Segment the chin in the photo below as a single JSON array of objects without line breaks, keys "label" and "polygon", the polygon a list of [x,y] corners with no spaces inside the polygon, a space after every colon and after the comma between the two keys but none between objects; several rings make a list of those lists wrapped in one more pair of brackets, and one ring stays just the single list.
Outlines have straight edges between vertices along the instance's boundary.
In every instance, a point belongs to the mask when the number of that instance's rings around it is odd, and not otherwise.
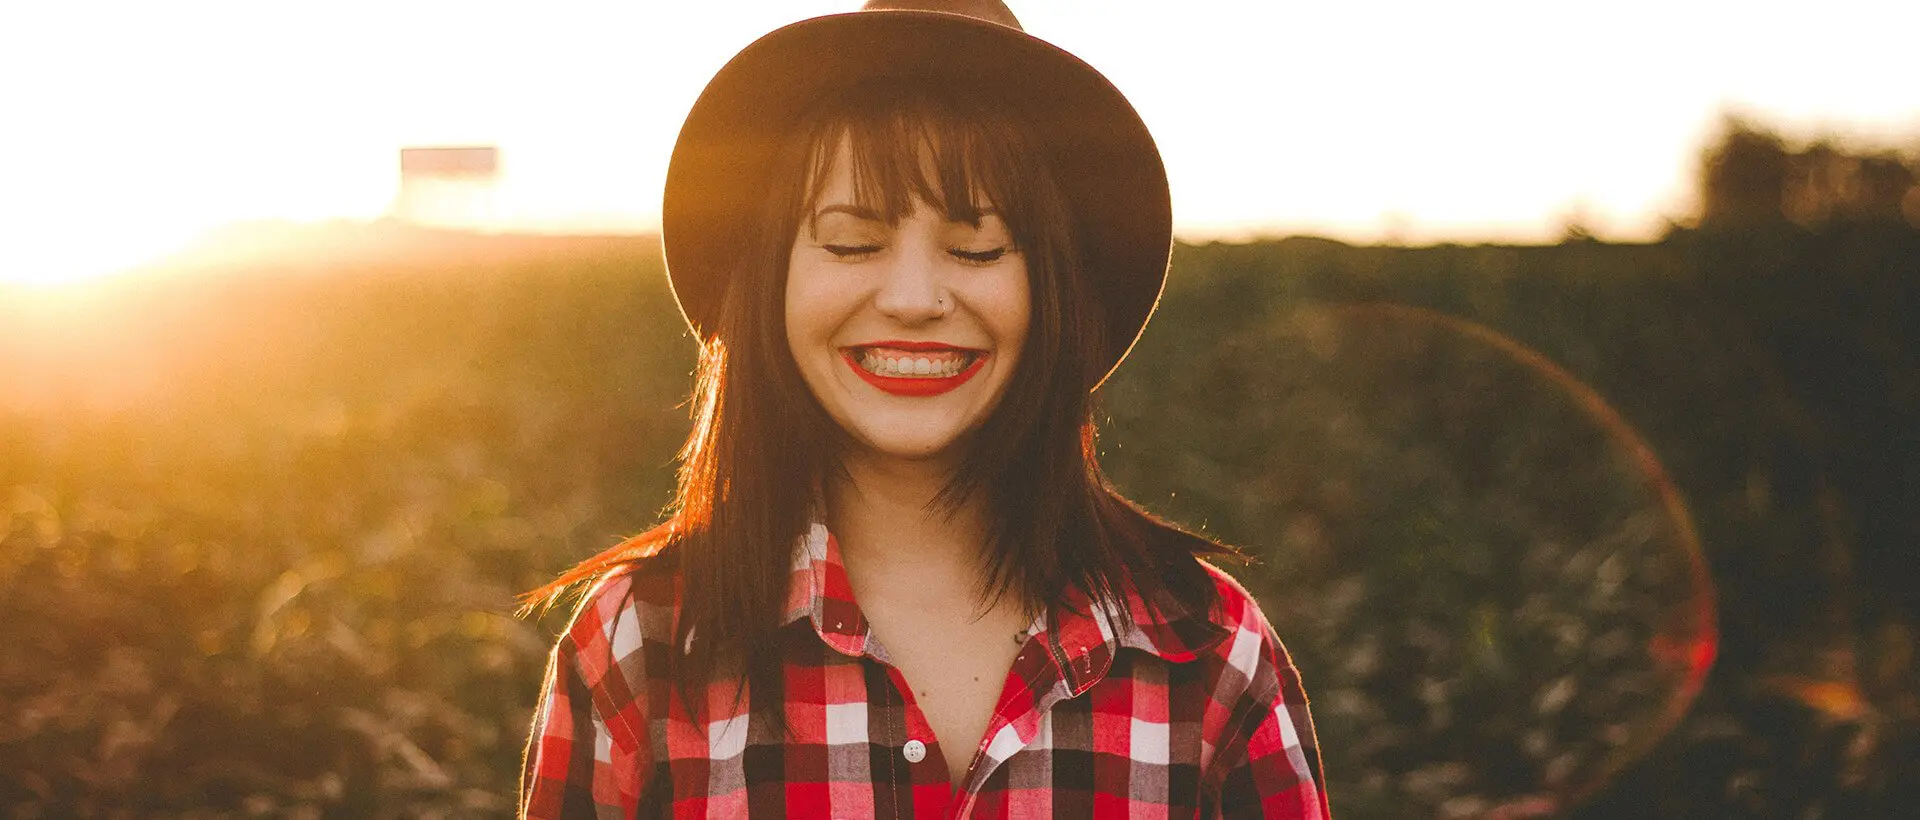
[{"label": "chin", "polygon": [[866,449],[872,454],[905,461],[932,461],[940,459],[956,451],[951,442],[913,441],[866,441]]},{"label": "chin", "polygon": [[928,461],[941,459],[956,453],[962,436],[957,432],[949,435],[927,430],[923,425],[912,425],[913,429],[869,429],[854,437],[861,449],[873,455],[907,461]]}]

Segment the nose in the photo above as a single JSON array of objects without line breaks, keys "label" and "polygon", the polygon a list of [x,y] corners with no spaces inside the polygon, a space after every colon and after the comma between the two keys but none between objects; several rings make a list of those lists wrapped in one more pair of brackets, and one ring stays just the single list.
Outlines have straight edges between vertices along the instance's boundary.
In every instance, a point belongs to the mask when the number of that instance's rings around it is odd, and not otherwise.
[{"label": "nose", "polygon": [[941,270],[944,253],[932,242],[905,240],[899,243],[882,273],[873,298],[876,309],[904,325],[918,325],[943,317],[948,311],[945,289],[941,279]]}]

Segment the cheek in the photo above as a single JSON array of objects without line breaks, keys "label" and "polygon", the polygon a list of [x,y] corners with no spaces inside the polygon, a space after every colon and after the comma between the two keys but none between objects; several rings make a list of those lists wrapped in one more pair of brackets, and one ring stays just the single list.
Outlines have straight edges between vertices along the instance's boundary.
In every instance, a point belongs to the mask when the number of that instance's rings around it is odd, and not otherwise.
[{"label": "cheek", "polygon": [[811,293],[809,287],[811,280],[803,265],[790,263],[784,287],[783,309],[789,345],[794,348],[796,353],[809,337],[812,320],[817,314],[817,296]]},{"label": "cheek", "polygon": [[796,298],[794,282],[790,272],[785,285],[783,299],[783,320],[789,353],[797,359],[799,351],[799,341],[803,336],[803,330],[800,324],[802,318],[796,308]]},{"label": "cheek", "polygon": [[996,329],[1002,340],[1002,344],[1013,348],[1016,355],[1024,343],[1030,323],[1031,303],[1028,275],[1023,264],[1000,286],[999,307],[997,312]]},{"label": "cheek", "polygon": [[791,265],[784,292],[784,313],[788,345],[797,358],[803,361],[829,343],[846,314],[847,295],[833,284],[835,280],[825,272],[808,269],[804,264]]}]

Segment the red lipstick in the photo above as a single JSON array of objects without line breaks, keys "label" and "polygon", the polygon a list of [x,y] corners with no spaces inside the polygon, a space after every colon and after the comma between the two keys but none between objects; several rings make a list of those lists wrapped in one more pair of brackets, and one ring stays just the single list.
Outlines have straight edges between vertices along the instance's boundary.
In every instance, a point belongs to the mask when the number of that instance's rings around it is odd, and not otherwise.
[{"label": "red lipstick", "polygon": [[[887,341],[842,349],[842,355],[848,366],[866,382],[889,394],[911,397],[923,397],[943,394],[959,387],[974,376],[988,357],[988,353],[934,342]],[[882,348],[906,351],[926,351],[959,352],[971,354],[973,359],[962,369],[953,375],[943,377],[921,376],[907,377],[882,375],[869,370],[860,363],[863,352],[872,348]]]}]

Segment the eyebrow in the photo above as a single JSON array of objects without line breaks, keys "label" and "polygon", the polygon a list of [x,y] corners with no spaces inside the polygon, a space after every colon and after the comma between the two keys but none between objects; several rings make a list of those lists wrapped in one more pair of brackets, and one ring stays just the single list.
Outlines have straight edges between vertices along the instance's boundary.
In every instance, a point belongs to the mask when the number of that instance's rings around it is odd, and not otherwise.
[{"label": "eyebrow", "polygon": [[[817,226],[820,219],[832,213],[843,213],[864,221],[879,222],[887,222],[880,213],[874,209],[852,204],[833,204],[819,208],[808,217],[807,223],[810,234],[818,234]],[[969,224],[977,228],[985,218],[1000,215],[996,209],[989,207],[983,207],[973,211],[973,220],[960,220],[950,219],[949,222]]]}]

